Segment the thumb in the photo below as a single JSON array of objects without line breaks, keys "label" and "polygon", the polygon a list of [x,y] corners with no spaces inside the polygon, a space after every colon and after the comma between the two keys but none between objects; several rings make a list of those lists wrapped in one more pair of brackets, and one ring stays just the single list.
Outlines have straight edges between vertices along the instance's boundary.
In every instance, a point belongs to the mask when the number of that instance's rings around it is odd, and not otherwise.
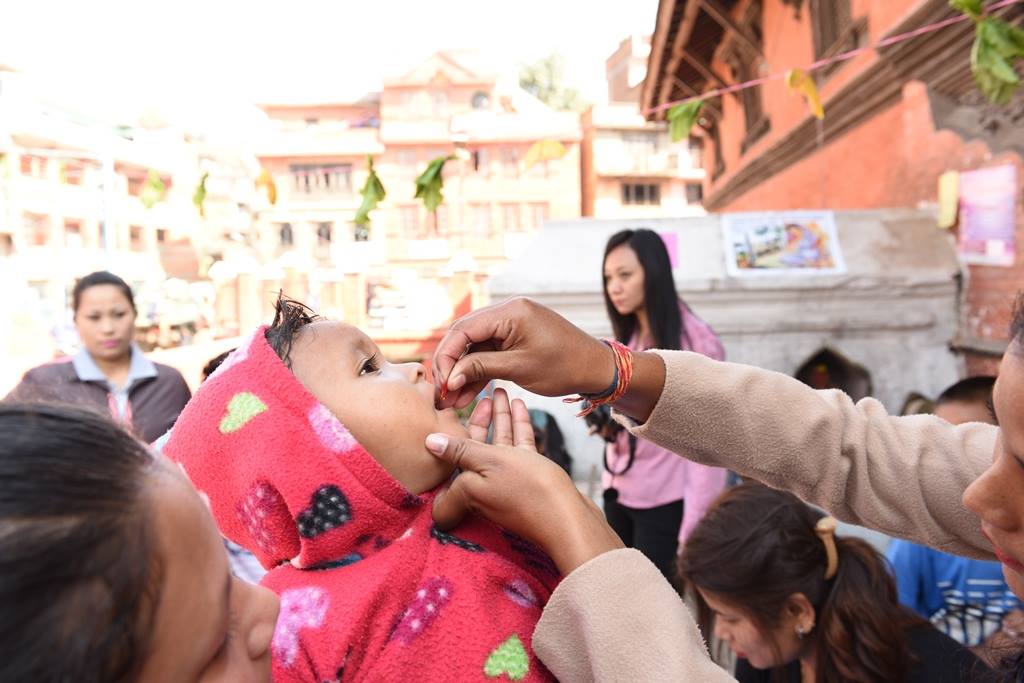
[{"label": "thumb", "polygon": [[447,531],[457,526],[472,510],[472,505],[465,486],[467,477],[477,477],[475,473],[470,472],[458,474],[445,489],[438,493],[433,502],[432,515],[436,525],[441,531]]},{"label": "thumb", "polygon": [[428,451],[434,456],[460,470],[480,473],[493,458],[488,451],[494,447],[466,438],[462,438],[441,433],[433,433],[426,436],[425,444]]},{"label": "thumb", "polygon": [[447,385],[450,390],[456,391],[465,386],[477,383],[484,383],[494,379],[506,379],[514,381],[519,378],[513,374],[516,367],[516,355],[514,351],[475,351],[465,355],[456,362],[449,373]]}]

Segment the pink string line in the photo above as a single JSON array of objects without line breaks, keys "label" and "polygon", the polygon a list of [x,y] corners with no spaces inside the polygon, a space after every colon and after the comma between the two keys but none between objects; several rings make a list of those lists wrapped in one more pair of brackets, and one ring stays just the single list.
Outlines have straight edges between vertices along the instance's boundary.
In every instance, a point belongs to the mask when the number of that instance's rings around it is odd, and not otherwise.
[{"label": "pink string line", "polygon": [[[888,37],[873,45],[855,49],[824,59],[813,62],[806,70],[808,73],[816,71],[836,63],[852,59],[862,54],[905,41],[970,19],[965,13],[903,33]],[[700,100],[706,100],[721,95],[728,94],[784,78],[787,72],[781,72],[725,87],[711,90],[700,94],[660,105],[643,111],[644,116],[670,109],[678,105]],[[986,14],[1005,7],[1024,1],[1024,0],[1000,0],[985,8]]]}]

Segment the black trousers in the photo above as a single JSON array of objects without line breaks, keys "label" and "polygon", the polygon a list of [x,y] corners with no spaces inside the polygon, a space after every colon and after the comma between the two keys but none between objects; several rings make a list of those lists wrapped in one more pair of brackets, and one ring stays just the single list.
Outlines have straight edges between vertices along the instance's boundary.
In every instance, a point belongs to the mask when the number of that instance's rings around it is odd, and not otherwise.
[{"label": "black trousers", "polygon": [[613,489],[609,489],[604,492],[604,510],[607,521],[626,546],[639,550],[656,566],[669,581],[674,583],[677,571],[675,563],[678,549],[678,536],[683,516],[684,500],[679,500],[649,509],[636,509],[618,504],[618,492]]}]

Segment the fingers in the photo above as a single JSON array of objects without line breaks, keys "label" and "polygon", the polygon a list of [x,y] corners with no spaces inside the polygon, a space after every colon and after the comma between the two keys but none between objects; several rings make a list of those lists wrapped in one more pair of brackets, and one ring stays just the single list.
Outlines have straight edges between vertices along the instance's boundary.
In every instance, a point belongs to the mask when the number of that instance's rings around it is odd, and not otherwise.
[{"label": "fingers", "polygon": [[478,403],[469,419],[468,429],[470,438],[474,440],[482,443],[486,442],[492,415],[492,400],[489,398],[484,398]]},{"label": "fingers", "polygon": [[476,383],[485,383],[493,379],[505,379],[515,381],[520,379],[515,373],[518,355],[516,351],[508,350],[504,351],[474,351],[459,358],[454,364],[448,376],[447,386],[449,391],[457,391],[468,385]]},{"label": "fingers", "polygon": [[432,516],[437,526],[444,532],[457,526],[467,514],[473,510],[466,486],[467,478],[479,476],[471,472],[462,472],[454,479],[450,486],[435,497],[432,510]]},{"label": "fingers", "polygon": [[436,368],[435,383],[440,389],[449,378],[452,368],[472,344],[488,341],[498,336],[502,314],[494,312],[495,306],[489,306],[466,315],[454,322],[436,349],[433,360],[433,367]]},{"label": "fingers", "polygon": [[514,446],[511,408],[507,393],[504,389],[498,388],[494,392],[492,415],[493,437],[493,444],[503,446]]},{"label": "fingers", "polygon": [[532,451],[536,451],[535,435],[527,406],[521,399],[515,399],[511,405],[511,414],[513,441],[512,445],[519,448],[524,448]]},{"label": "fingers", "polygon": [[431,454],[461,470],[483,473],[498,455],[493,450],[493,446],[462,438],[439,433],[427,435],[425,442],[426,448]]}]

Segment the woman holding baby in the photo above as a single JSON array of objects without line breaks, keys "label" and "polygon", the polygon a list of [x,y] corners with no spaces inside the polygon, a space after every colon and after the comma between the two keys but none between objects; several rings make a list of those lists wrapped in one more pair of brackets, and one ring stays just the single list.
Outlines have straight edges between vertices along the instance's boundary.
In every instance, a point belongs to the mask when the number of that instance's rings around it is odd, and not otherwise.
[{"label": "woman holding baby", "polygon": [[[1001,426],[951,426],[935,418],[894,419],[870,399],[855,405],[839,392],[818,392],[781,375],[684,352],[621,352],[586,335],[553,312],[525,299],[476,311],[455,323],[437,351],[435,380],[442,407],[466,406],[491,378],[509,379],[538,394],[578,394],[614,406],[631,432],[702,463],[728,467],[773,486],[790,490],[843,518],[952,551],[978,556],[999,555],[1012,590],[1024,596],[1024,443],[1024,374],[1019,337],[1024,331],[1024,311],[1018,310],[1012,347],[1004,359],[994,403]],[[0,680],[268,680],[277,602],[265,589],[240,587],[229,575],[216,527],[205,507],[181,474],[107,422],[69,409],[0,406],[0,595],[3,605]],[[532,649],[558,680],[733,680],[709,660],[693,620],[656,567],[635,550],[625,549],[592,502],[581,496],[563,470],[533,452],[528,415],[520,403],[508,407],[500,397],[479,407],[468,437],[435,431],[424,439],[427,452],[462,471],[434,502],[433,516],[441,533],[449,533],[468,512],[481,514],[546,550],[563,576],[534,630]],[[116,453],[118,477],[98,467]],[[475,442],[493,421],[495,444]],[[81,467],[83,456],[97,466]]]}]

